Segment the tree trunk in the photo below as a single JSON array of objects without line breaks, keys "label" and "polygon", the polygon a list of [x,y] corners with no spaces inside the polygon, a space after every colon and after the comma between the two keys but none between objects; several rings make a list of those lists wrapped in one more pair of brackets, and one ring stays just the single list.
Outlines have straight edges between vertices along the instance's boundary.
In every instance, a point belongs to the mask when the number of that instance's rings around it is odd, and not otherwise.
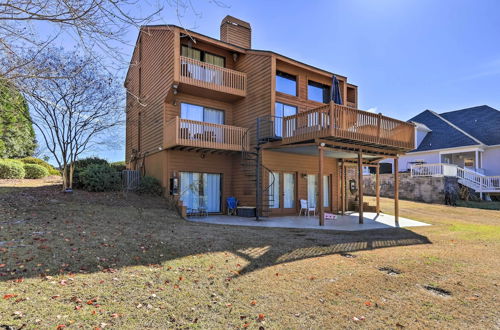
[{"label": "tree trunk", "polygon": [[74,166],[73,161],[70,165],[69,170],[69,188],[73,189],[72,188],[73,182]]}]

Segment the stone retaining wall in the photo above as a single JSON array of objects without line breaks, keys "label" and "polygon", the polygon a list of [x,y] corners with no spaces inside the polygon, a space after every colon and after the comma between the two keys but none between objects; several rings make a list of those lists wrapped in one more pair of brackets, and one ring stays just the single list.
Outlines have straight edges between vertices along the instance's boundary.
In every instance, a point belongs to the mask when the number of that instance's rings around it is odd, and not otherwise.
[{"label": "stone retaining wall", "polygon": [[[399,197],[403,199],[433,203],[438,203],[443,204],[445,199],[445,191],[458,191],[458,183],[457,178],[451,177],[413,177],[408,173],[400,173]],[[394,198],[394,178],[393,174],[380,174],[380,196]],[[364,195],[375,195],[375,175],[366,175],[363,177],[364,189]]]}]

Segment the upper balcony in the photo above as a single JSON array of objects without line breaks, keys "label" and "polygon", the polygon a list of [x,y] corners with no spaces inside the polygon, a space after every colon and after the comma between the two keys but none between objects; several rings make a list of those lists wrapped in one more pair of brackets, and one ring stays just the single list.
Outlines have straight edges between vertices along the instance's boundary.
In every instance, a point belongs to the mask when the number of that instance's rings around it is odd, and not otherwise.
[{"label": "upper balcony", "polygon": [[246,73],[233,70],[182,56],[179,56],[179,63],[180,67],[179,74],[179,81],[184,92],[193,93],[197,95],[231,101],[246,96],[247,82],[247,78]]},{"label": "upper balcony", "polygon": [[407,151],[414,149],[415,143],[414,125],[410,123],[398,120],[385,116],[351,108],[346,106],[338,105],[332,102],[331,103],[320,107],[291,116],[284,117],[282,125],[282,142],[286,144],[302,142],[317,139],[323,139],[377,147]]},{"label": "upper balcony", "polygon": [[164,147],[166,149],[177,147],[190,147],[194,149],[213,149],[235,151],[249,150],[249,139],[246,128],[239,127],[228,125],[210,123],[180,118],[178,116],[165,124]]}]

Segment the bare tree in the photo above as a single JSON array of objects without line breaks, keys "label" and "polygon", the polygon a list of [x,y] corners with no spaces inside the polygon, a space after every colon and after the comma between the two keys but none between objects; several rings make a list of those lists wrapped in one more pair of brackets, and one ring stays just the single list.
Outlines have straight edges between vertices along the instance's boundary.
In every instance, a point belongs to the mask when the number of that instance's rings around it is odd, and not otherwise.
[{"label": "bare tree", "polygon": [[[123,55],[122,46],[127,43],[126,34],[133,28],[159,21],[163,12],[167,8],[173,11],[181,25],[183,16],[188,12],[192,12],[197,17],[201,16],[189,0],[36,0],[0,0],[0,79],[11,80],[20,77],[56,78],[58,74],[36,66],[38,56],[49,46],[53,46],[55,42],[62,38],[71,38],[82,52],[86,52],[90,56],[96,53],[100,53],[118,60],[119,66],[123,64]],[[216,5],[223,6],[222,2],[218,0],[208,0]],[[27,50],[32,50],[30,58],[25,56]],[[114,61],[108,61],[108,66]]]},{"label": "bare tree", "polygon": [[30,106],[31,116],[33,124],[38,130],[48,151],[52,154],[63,174],[63,190],[72,187],[73,165],[74,161],[94,144],[105,142],[111,129],[123,124],[124,92],[121,85],[116,78],[109,74],[100,63],[90,56],[82,55],[77,51],[67,52],[59,48],[48,48],[43,52],[38,54],[35,62],[41,69],[56,73],[65,78],[55,79],[45,79],[29,78],[23,79],[23,92]]}]

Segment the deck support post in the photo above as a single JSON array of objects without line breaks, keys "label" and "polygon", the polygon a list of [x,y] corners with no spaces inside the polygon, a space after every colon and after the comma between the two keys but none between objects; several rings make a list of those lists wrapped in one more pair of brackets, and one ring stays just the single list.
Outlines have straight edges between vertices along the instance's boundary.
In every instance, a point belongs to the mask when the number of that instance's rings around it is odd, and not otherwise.
[{"label": "deck support post", "polygon": [[342,159],[341,162],[340,177],[341,183],[340,192],[341,210],[341,214],[344,215],[345,213],[345,183],[346,178],[345,175],[345,168],[344,159]]},{"label": "deck support post", "polygon": [[381,165],[377,164],[376,169],[376,179],[375,183],[376,187],[375,186],[376,194],[376,212],[378,216],[380,213],[380,166]]},{"label": "deck support post", "polygon": [[318,146],[319,152],[319,164],[318,185],[318,197],[319,221],[319,225],[322,226],[324,225],[324,205],[323,186],[324,164],[324,149],[322,145]]},{"label": "deck support post", "polygon": [[362,154],[362,150],[360,149],[358,153],[358,194],[359,198],[358,199],[359,205],[358,209],[359,211],[359,224],[363,224],[364,221],[363,216],[363,169]]},{"label": "deck support post", "polygon": [[395,223],[396,227],[399,227],[399,166],[398,162],[399,160],[397,156],[395,159],[394,157],[394,197],[395,217]]}]

